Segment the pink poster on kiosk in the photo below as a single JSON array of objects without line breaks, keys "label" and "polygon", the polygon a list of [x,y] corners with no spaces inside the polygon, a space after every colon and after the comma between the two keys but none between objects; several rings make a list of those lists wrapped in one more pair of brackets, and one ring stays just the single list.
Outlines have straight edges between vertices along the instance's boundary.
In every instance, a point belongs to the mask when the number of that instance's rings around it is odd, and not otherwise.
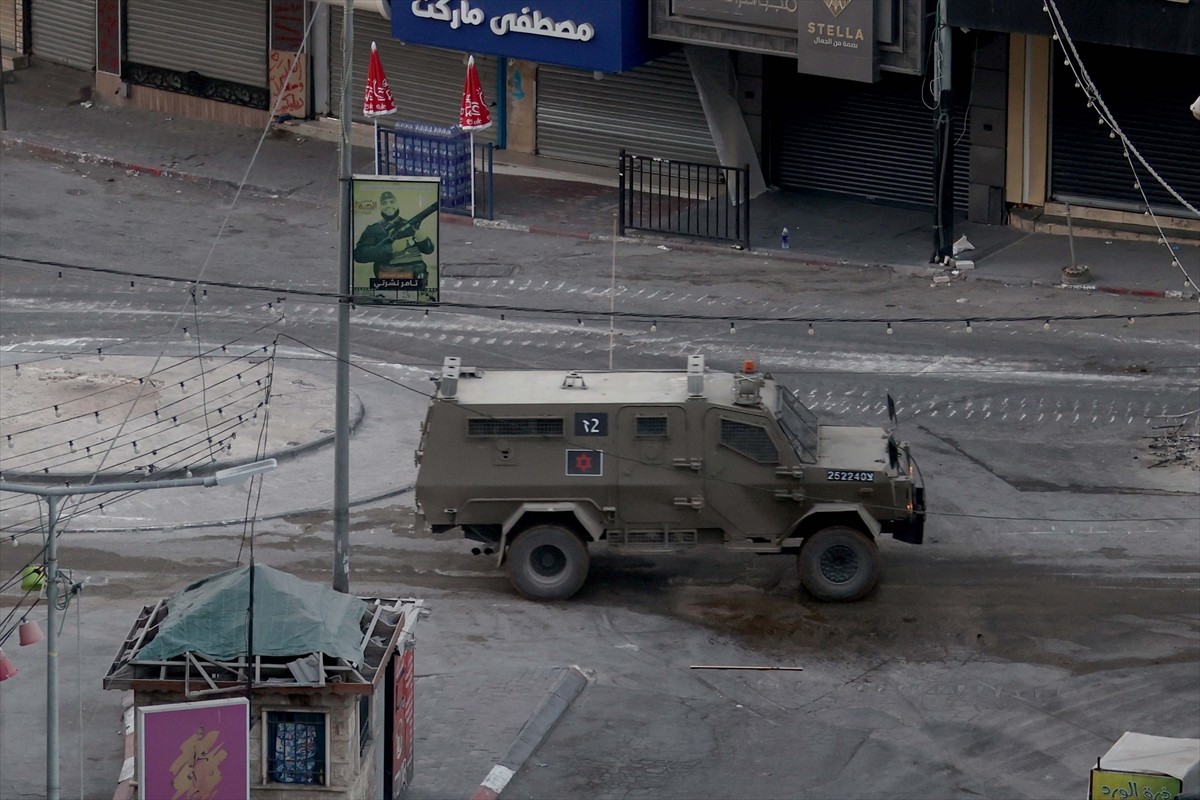
[{"label": "pink poster on kiosk", "polygon": [[137,759],[140,799],[152,800],[249,800],[249,705],[245,698],[229,699],[142,707],[138,708],[138,744]]}]

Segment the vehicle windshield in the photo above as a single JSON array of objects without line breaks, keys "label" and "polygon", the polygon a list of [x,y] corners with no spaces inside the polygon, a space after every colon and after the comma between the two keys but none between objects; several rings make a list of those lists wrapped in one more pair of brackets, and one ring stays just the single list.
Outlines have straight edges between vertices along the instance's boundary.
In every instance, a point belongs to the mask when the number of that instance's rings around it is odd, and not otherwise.
[{"label": "vehicle windshield", "polygon": [[818,442],[819,438],[818,421],[816,415],[797,399],[794,392],[786,386],[779,384],[780,409],[779,416],[780,426],[797,456],[805,463],[816,463],[818,459]]}]

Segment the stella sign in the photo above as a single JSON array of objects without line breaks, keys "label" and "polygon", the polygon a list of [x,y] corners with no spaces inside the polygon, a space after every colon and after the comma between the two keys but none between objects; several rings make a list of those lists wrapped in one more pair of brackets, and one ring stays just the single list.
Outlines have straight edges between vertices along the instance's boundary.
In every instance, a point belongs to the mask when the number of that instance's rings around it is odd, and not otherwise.
[{"label": "stella sign", "polygon": [[797,67],[799,72],[873,83],[878,79],[878,72],[874,25],[874,0],[824,0],[822,4],[804,3],[798,9]]}]

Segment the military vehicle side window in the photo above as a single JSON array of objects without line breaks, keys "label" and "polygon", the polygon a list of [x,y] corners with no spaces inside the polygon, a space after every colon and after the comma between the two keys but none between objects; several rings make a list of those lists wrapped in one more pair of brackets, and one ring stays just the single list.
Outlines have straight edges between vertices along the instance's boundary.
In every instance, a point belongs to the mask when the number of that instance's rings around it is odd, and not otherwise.
[{"label": "military vehicle side window", "polygon": [[637,416],[636,423],[635,436],[643,438],[666,438],[668,435],[668,421],[666,416]]},{"label": "military vehicle side window", "polygon": [[468,436],[479,437],[560,437],[564,435],[564,419],[560,418],[468,418]]},{"label": "military vehicle side window", "polygon": [[729,419],[721,418],[720,443],[725,446],[759,463],[778,463],[778,450],[764,427]]}]

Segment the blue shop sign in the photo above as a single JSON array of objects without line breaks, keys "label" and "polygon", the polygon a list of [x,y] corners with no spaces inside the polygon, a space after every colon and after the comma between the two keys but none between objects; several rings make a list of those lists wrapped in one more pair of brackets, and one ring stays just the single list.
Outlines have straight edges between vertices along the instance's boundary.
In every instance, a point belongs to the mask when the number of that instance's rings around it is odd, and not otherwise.
[{"label": "blue shop sign", "polygon": [[644,0],[392,0],[392,37],[405,42],[481,54],[487,54],[612,73],[628,70],[647,62],[665,51],[662,43],[647,39],[647,8]]}]

